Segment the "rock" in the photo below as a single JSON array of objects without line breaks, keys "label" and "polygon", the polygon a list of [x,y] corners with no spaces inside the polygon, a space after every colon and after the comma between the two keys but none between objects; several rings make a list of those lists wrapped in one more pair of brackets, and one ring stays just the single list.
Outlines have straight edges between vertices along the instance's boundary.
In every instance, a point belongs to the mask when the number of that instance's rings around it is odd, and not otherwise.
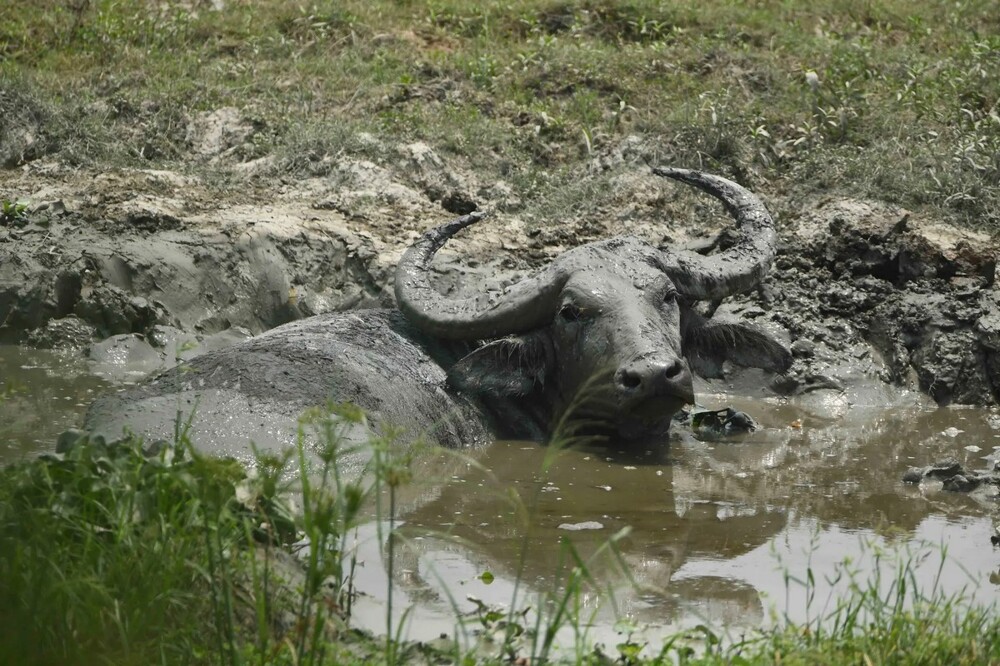
[{"label": "rock", "polygon": [[798,338],[791,346],[792,354],[797,357],[804,358],[810,358],[814,356],[816,352],[816,343],[810,340],[802,338]]},{"label": "rock", "polygon": [[152,458],[159,457],[164,452],[171,448],[171,443],[164,439],[156,439],[145,446],[143,450],[143,455],[148,458]]},{"label": "rock", "polygon": [[903,475],[902,480],[907,483],[919,483],[926,478],[932,478],[946,480],[956,476],[965,474],[965,471],[959,462],[953,458],[949,458],[937,462],[929,466],[923,467],[911,467]]},{"label": "rock", "polygon": [[980,344],[993,351],[1000,351],[1000,311],[994,310],[979,318],[975,324],[975,328]]},{"label": "rock", "polygon": [[86,432],[78,429],[70,429],[63,432],[58,436],[55,451],[58,454],[65,454],[74,448],[80,441],[88,436]]},{"label": "rock", "polygon": [[970,472],[965,470],[956,459],[949,458],[926,467],[911,467],[904,473],[902,480],[906,483],[919,483],[926,478],[943,479],[943,490],[955,492],[970,492],[985,484],[1000,486],[1000,474],[995,473],[996,469],[986,472]]},{"label": "rock", "polygon": [[982,484],[982,479],[976,476],[970,475],[958,474],[945,480],[943,487],[945,490],[955,492],[968,492],[973,490]]},{"label": "rock", "polygon": [[46,212],[55,215],[62,215],[66,213],[66,207],[64,202],[60,199],[48,201],[42,201],[32,204],[29,208],[29,212],[33,213]]},{"label": "rock", "polygon": [[693,412],[690,416],[692,430],[698,435],[709,438],[733,436],[753,432],[759,427],[750,415],[732,408],[725,408],[720,410],[703,411]]},{"label": "rock", "polygon": [[563,523],[558,525],[558,529],[570,531],[599,530],[604,528],[603,524],[596,521],[585,521],[578,523]]},{"label": "rock", "polygon": [[490,185],[482,187],[477,191],[477,197],[486,202],[486,207],[500,211],[511,212],[518,210],[523,206],[521,198],[517,196],[512,187],[508,184],[502,181],[498,181]]},{"label": "rock", "polygon": [[453,191],[445,195],[441,200],[441,206],[447,211],[457,215],[465,215],[473,212],[477,210],[478,204],[469,196],[459,191]]},{"label": "rock", "polygon": [[218,109],[197,114],[188,124],[186,139],[195,154],[204,158],[213,158],[230,151],[249,140],[254,131],[253,125],[244,119],[241,111],[233,106]]},{"label": "rock", "polygon": [[[17,126],[12,123],[0,123],[0,155],[0,165],[4,168],[13,168],[38,157],[42,150],[42,143],[39,138],[41,129],[36,118],[22,118],[17,120],[26,121],[23,125]],[[0,113],[6,113],[7,109],[4,109],[3,99],[0,97]]]},{"label": "rock", "polygon": [[252,332],[245,327],[235,326],[230,328],[204,337],[198,347],[199,353],[204,353],[210,351],[214,351],[228,347],[253,336]]},{"label": "rock", "polygon": [[937,462],[926,468],[924,472],[924,477],[944,479],[952,477],[957,475],[964,474],[964,470],[960,463],[955,458],[949,458]]},{"label": "rock", "polygon": [[984,359],[973,331],[968,330],[925,332],[921,343],[911,354],[911,362],[915,368],[922,388],[941,405],[956,404],[990,404],[993,400],[991,385]]},{"label": "rock", "polygon": [[40,349],[51,349],[72,351],[83,349],[93,342],[97,334],[95,327],[75,316],[71,315],[66,317],[55,319],[51,319],[43,326],[28,332],[27,337],[28,344]]},{"label": "rock", "polygon": [[804,384],[804,381],[800,373],[794,372],[794,367],[792,372],[777,376],[769,383],[768,387],[778,395],[790,396],[798,393]]}]

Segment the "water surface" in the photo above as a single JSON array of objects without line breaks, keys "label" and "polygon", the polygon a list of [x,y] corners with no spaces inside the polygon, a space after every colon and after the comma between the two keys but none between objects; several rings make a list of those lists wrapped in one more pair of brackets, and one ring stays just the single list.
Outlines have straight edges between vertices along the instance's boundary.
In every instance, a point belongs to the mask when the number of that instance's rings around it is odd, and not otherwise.
[{"label": "water surface", "polygon": [[[864,396],[828,393],[793,400],[749,399],[719,392],[705,397],[714,407],[730,403],[753,414],[763,427],[754,434],[729,441],[701,441],[688,432],[678,432],[664,455],[598,449],[558,451],[528,442],[499,442],[442,485],[435,498],[406,515],[395,547],[396,623],[407,609],[411,637],[430,638],[454,625],[454,607],[470,615],[470,627],[479,626],[469,594],[492,607],[540,610],[550,615],[574,562],[585,562],[590,576],[573,601],[588,641],[612,645],[621,640],[623,627],[636,628],[635,639],[652,641],[703,622],[736,640],[745,630],[784,620],[809,621],[832,611],[854,585],[887,590],[903,566],[922,593],[965,594],[970,600],[990,604],[1000,600],[1000,551],[989,543],[998,506],[995,488],[964,494],[942,491],[939,481],[910,486],[900,480],[907,468],[953,456],[969,470],[992,466],[1000,445],[1000,420],[990,409],[938,408],[911,394],[892,394],[892,405],[851,402]],[[356,607],[363,626],[385,631],[385,547],[371,537],[362,547],[370,568],[360,579],[364,596]],[[568,650],[579,637],[566,628],[560,640]],[[869,395],[873,402],[889,402],[888,395]]]},{"label": "water surface", "polygon": [[108,390],[110,384],[95,373],[85,357],[70,353],[27,349],[10,345],[0,345],[0,464],[20,460],[45,452],[51,452],[58,434],[67,429],[79,425],[88,405],[101,391]]},{"label": "water surface", "polygon": [[[762,426],[756,433],[728,441],[704,441],[679,428],[668,446],[646,453],[609,447],[560,449],[527,442],[497,442],[470,460],[454,458],[419,469],[394,542],[394,626],[404,619],[410,638],[471,634],[478,626],[476,603],[497,608],[532,609],[519,620],[526,625],[551,614],[573,564],[584,562],[589,575],[571,601],[584,637],[567,628],[559,634],[565,650],[578,642],[615,644],[626,626],[636,631],[633,638],[652,642],[679,629],[704,623],[729,636],[784,619],[808,621],[832,609],[854,584],[887,587],[901,559],[907,561],[915,582],[928,593],[934,588],[989,604],[1000,599],[1000,551],[989,544],[999,507],[994,488],[966,494],[944,492],[938,483],[902,484],[905,469],[953,456],[969,470],[992,466],[1000,449],[1000,416],[987,408],[935,408],[918,395],[878,388],[842,392],[820,391],[793,399],[753,398],[753,386],[701,385],[697,394],[710,409],[731,405],[751,413]],[[88,403],[100,390],[115,390],[80,357],[0,346],[0,463],[51,451],[56,434],[79,423]],[[376,631],[386,630],[387,546],[373,523],[360,530],[355,623]],[[456,611],[465,616],[465,626],[456,628]]]}]

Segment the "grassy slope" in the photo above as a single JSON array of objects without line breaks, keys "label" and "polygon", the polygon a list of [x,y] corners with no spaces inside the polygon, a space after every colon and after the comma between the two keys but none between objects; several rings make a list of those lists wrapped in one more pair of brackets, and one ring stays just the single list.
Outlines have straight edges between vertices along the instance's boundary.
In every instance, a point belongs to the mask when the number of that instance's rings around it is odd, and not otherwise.
[{"label": "grassy slope", "polygon": [[[357,137],[361,130],[396,141],[420,139],[469,158],[476,171],[510,180],[529,205],[565,190],[592,156],[634,133],[647,139],[653,159],[728,173],[768,193],[834,190],[939,210],[948,218],[991,229],[1000,219],[1000,17],[992,1],[845,0],[732,2],[695,0],[562,1],[308,2],[229,0],[219,12],[206,0],[12,0],[0,8],[0,133],[9,140],[18,126],[37,122],[37,136],[25,158],[54,153],[67,162],[96,166],[135,164],[178,166],[186,158],[185,121],[191,112],[231,105],[247,109],[259,131],[233,158],[278,157],[263,180],[324,170],[324,156],[373,150]],[[817,73],[818,85],[807,84],[809,71]]]}]

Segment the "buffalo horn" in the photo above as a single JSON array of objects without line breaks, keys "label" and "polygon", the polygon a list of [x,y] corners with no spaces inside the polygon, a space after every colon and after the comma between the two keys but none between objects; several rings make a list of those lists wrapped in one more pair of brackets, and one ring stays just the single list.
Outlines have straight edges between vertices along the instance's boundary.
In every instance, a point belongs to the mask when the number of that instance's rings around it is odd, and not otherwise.
[{"label": "buffalo horn", "polygon": [[398,307],[415,326],[421,330],[441,338],[470,340],[491,338],[528,331],[548,323],[552,317],[566,278],[558,269],[551,266],[509,287],[502,293],[462,299],[447,299],[432,287],[428,279],[429,265],[435,253],[458,231],[479,221],[485,213],[477,212],[462,217],[425,232],[422,237],[409,247],[397,265],[395,273],[395,293]]},{"label": "buffalo horn", "polygon": [[768,270],[774,257],[776,236],[771,216],[758,197],[741,186],[725,178],[696,171],[676,168],[653,168],[656,175],[675,179],[699,188],[720,200],[735,220],[740,231],[740,238],[733,247],[715,255],[705,256],[692,252],[678,252],[663,250],[661,256],[664,271],[671,279],[679,292],[696,300],[719,300],[733,294],[749,291],[759,284]]}]

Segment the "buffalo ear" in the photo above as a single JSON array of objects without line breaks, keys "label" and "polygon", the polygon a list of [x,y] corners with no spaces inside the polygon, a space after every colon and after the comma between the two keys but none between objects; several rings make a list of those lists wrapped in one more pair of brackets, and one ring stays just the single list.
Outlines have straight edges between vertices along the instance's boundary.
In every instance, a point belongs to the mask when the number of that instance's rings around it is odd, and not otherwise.
[{"label": "buffalo ear", "polygon": [[792,354],[787,344],[762,328],[739,320],[706,320],[696,316],[684,329],[683,351],[693,370],[698,374],[709,378],[722,376],[722,363],[727,360],[742,366],[759,368],[778,373],[786,371],[792,365]]},{"label": "buffalo ear", "polygon": [[461,359],[449,370],[447,375],[449,384],[456,389],[499,396],[525,396],[543,383],[553,364],[553,351],[546,335],[536,333],[527,335],[506,337],[486,343]]}]

